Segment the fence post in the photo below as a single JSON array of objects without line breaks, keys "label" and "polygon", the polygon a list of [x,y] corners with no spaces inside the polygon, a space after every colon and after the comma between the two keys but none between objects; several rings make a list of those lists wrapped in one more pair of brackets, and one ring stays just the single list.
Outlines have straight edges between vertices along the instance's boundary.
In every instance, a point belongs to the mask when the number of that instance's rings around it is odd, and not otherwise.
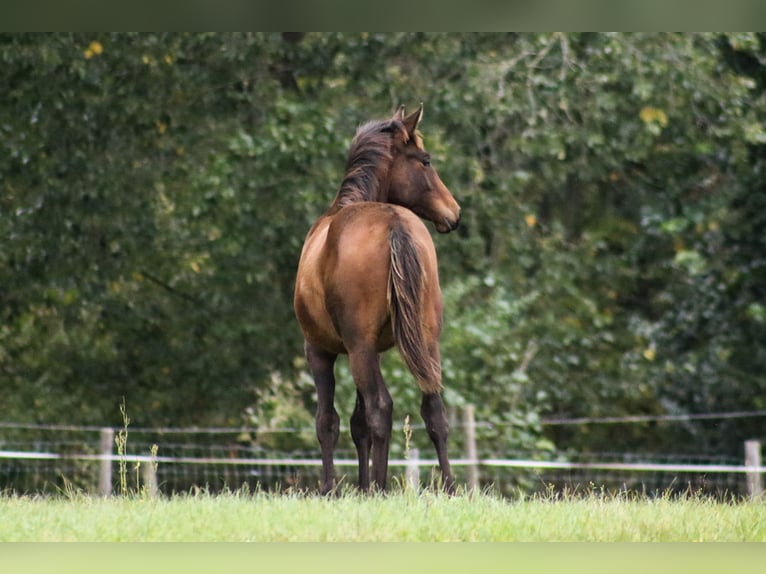
[{"label": "fence post", "polygon": [[468,461],[468,467],[467,486],[469,491],[479,489],[478,459],[476,441],[475,408],[473,405],[467,405],[464,412],[465,440],[465,454]]},{"label": "fence post", "polygon": [[408,484],[412,489],[417,490],[419,483],[419,448],[409,448],[407,455],[407,461],[405,471],[405,477]]},{"label": "fence post", "polygon": [[158,496],[159,492],[156,473],[156,466],[153,461],[147,461],[142,465],[141,470],[142,475],[144,492],[153,498]]},{"label": "fence post", "polygon": [[110,496],[112,492],[112,461],[111,457],[113,453],[114,437],[114,430],[111,428],[102,428],[100,431],[100,453],[102,456],[99,467],[99,472],[98,491],[101,496]]},{"label": "fence post", "polygon": [[761,470],[762,459],[761,452],[761,443],[757,440],[748,440],[744,442],[745,448],[745,466],[749,468],[746,472],[746,484],[748,496],[752,500],[760,499],[763,493],[762,477]]}]

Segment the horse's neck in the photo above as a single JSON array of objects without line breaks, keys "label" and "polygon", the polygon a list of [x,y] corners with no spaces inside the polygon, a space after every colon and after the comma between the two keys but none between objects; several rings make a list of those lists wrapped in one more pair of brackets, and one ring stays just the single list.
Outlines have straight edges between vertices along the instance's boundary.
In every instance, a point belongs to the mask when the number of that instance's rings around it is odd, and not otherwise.
[{"label": "horse's neck", "polygon": [[361,202],[387,202],[389,184],[386,170],[379,169],[375,170],[365,167],[349,170],[346,175],[336,196],[331,206],[330,210],[336,210],[351,204]]}]

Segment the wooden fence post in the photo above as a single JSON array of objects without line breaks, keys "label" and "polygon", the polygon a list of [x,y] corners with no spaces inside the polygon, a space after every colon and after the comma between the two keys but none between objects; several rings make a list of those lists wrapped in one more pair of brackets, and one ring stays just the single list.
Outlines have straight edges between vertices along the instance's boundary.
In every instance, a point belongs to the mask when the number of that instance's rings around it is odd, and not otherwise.
[{"label": "wooden fence post", "polygon": [[763,494],[763,488],[761,468],[762,463],[761,448],[761,443],[757,440],[748,440],[744,442],[745,448],[745,466],[750,468],[746,472],[746,484],[748,496],[752,500],[756,500],[761,498]]},{"label": "wooden fence post", "polygon": [[467,405],[464,412],[465,439],[466,459],[468,459],[468,467],[467,486],[469,491],[477,490],[479,487],[478,459],[477,452],[476,439],[475,408],[473,405]]},{"label": "wooden fence post", "polygon": [[159,493],[156,472],[156,466],[153,461],[147,461],[142,465],[141,470],[142,478],[144,483],[143,488],[145,493],[149,496],[153,498],[157,497]]},{"label": "wooden fence post", "polygon": [[102,456],[99,467],[99,472],[98,491],[101,496],[110,496],[112,493],[112,462],[111,457],[113,453],[114,439],[114,430],[111,428],[102,428],[100,431],[100,453]]},{"label": "wooden fence post", "polygon": [[419,486],[420,471],[419,470],[419,448],[410,448],[407,454],[407,462],[405,470],[405,477],[408,484],[412,489],[417,490]]}]

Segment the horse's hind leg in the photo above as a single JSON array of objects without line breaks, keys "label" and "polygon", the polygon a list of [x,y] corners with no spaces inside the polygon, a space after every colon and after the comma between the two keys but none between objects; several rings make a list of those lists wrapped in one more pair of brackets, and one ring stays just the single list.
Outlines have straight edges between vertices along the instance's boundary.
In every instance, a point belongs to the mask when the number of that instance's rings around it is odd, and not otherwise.
[{"label": "horse's hind leg", "polygon": [[337,355],[325,351],[307,342],[305,346],[306,358],[314,379],[317,393],[316,430],[321,449],[322,463],[321,494],[329,494],[334,486],[334,471],[333,454],[339,435],[339,417],[334,405],[335,384],[334,365]]},{"label": "horse's hind leg", "polygon": [[[370,488],[367,467],[363,468],[365,462],[362,455],[366,444],[371,444],[372,470],[372,486],[384,491],[386,487],[389,448],[392,428],[393,404],[391,397],[385,386],[380,369],[378,353],[372,347],[369,350],[357,350],[349,353],[350,368],[358,391],[357,400],[362,402],[357,404],[352,421],[352,429],[356,428],[355,440],[358,449],[361,442],[363,449],[360,453],[359,486],[364,492]],[[362,424],[362,415],[367,425]]]},{"label": "horse's hind leg", "polygon": [[[442,476],[442,487],[449,493],[454,493],[454,481],[447,453],[447,442],[449,431],[449,426],[445,408],[439,391],[433,392],[423,391],[421,403],[421,415],[424,421],[427,433],[435,448]],[[428,345],[430,357],[434,363],[440,364],[441,358],[437,335]],[[434,374],[435,379],[428,381],[426,385],[421,384],[421,388],[434,389],[441,389],[441,370],[437,369]]]},{"label": "horse's hind leg", "polygon": [[370,451],[372,440],[366,417],[364,405],[364,400],[360,392],[357,389],[355,407],[350,422],[350,427],[352,438],[358,454],[359,472],[359,486],[364,490],[369,489],[369,465]]},{"label": "horse's hind leg", "polygon": [[439,393],[424,393],[422,396],[421,407],[421,414],[425,423],[427,432],[435,448],[442,475],[442,485],[445,490],[450,493],[454,493],[454,480],[447,454],[448,422],[443,402]]}]

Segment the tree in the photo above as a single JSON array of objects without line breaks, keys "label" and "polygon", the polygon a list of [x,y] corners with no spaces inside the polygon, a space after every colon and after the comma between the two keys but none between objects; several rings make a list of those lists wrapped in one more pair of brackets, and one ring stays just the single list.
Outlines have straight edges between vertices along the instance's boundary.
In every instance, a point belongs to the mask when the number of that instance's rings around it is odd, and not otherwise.
[{"label": "tree", "polygon": [[[764,325],[764,102],[766,39],[760,34],[105,34],[5,35],[0,38],[1,78],[7,92],[0,107],[1,155],[0,231],[6,239],[0,254],[0,375],[4,391],[0,418],[52,422],[113,423],[123,395],[135,424],[228,424],[269,418],[270,405],[284,398],[288,415],[313,409],[312,387],[302,373],[301,343],[291,306],[293,278],[303,236],[337,191],[348,144],[358,124],[404,105],[425,103],[424,138],[444,181],[462,204],[464,217],[458,233],[436,239],[447,305],[443,346],[446,398],[452,404],[477,403],[477,418],[494,423],[484,442],[492,451],[564,449],[728,450],[759,431],[758,419],[633,427],[619,433],[608,427],[545,427],[543,418],[763,409]],[[417,390],[394,357],[385,363],[400,418],[417,410]],[[350,378],[341,376],[340,395],[353,400]]]}]

